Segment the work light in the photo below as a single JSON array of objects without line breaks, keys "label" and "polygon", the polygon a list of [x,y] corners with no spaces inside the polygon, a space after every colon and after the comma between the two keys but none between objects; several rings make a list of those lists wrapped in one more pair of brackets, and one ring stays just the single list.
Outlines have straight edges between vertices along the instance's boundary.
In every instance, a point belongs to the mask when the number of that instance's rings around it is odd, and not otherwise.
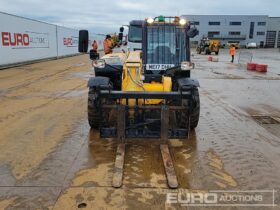
[{"label": "work light", "polygon": [[181,25],[185,25],[187,22],[188,21],[184,19],[180,19],[179,24]]},{"label": "work light", "polygon": [[152,24],[154,21],[154,19],[152,18],[148,18],[147,21],[147,23]]}]

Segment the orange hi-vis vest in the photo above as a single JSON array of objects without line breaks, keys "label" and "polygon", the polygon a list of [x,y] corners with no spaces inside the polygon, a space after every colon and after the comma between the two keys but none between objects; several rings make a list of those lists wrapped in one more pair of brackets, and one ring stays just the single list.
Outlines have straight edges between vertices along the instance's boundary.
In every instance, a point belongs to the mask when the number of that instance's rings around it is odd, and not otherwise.
[{"label": "orange hi-vis vest", "polygon": [[230,55],[235,55],[236,51],[235,47],[231,47],[230,50]]},{"label": "orange hi-vis vest", "polygon": [[97,42],[93,42],[92,46],[93,50],[97,51],[98,47],[98,46]]},{"label": "orange hi-vis vest", "polygon": [[112,43],[109,39],[105,39],[103,43],[104,47],[104,50],[105,54],[112,53]]}]

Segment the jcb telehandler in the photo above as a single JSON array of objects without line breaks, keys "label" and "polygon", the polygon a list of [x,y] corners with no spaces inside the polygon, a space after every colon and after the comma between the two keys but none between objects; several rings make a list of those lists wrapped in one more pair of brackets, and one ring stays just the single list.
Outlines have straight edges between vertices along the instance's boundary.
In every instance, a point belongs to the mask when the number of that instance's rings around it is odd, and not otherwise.
[{"label": "jcb telehandler", "polygon": [[[198,30],[190,25],[189,22],[178,17],[166,17],[160,16],[153,18],[149,18],[143,21],[142,29],[142,51],[129,51],[126,53],[115,53],[106,55],[99,60],[94,61],[95,77],[90,78],[88,82],[89,91],[88,100],[88,119],[91,127],[100,131],[100,137],[106,138],[111,137],[116,137],[119,142],[117,151],[113,181],[113,187],[121,187],[123,171],[125,147],[125,138],[159,138],[161,142],[160,148],[167,178],[167,181],[170,188],[178,188],[178,183],[168,146],[168,139],[181,138],[188,138],[190,129],[194,129],[197,125],[199,120],[200,104],[198,88],[200,83],[196,80],[190,78],[192,70],[194,66],[190,59],[190,39],[198,34]],[[79,52],[87,52],[88,40],[88,31],[82,30],[79,35]]]}]

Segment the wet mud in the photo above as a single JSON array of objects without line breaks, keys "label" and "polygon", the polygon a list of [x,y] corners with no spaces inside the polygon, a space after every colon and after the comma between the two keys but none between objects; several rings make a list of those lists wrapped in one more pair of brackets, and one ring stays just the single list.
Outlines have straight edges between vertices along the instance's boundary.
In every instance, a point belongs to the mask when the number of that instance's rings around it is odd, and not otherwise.
[{"label": "wet mud", "polygon": [[[280,147],[279,124],[261,124],[253,117],[257,115],[273,116],[276,120],[280,118],[279,76],[275,67],[278,60],[270,59],[272,71],[261,75],[246,71],[241,65],[228,63],[227,51],[221,51],[219,62],[207,62],[207,56],[194,54],[193,59],[197,66],[192,75],[200,81],[201,114],[198,127],[190,133],[190,138],[182,140],[177,139],[168,141],[180,188],[174,191],[168,188],[161,156],[158,139],[127,139],[124,172],[123,186],[117,189],[112,187],[113,170],[117,145],[116,139],[100,139],[98,131],[89,129],[87,121],[87,91],[86,82],[91,73],[91,64],[86,55],[39,63],[0,71],[0,202],[0,209],[198,209],[271,209],[271,207],[250,208],[236,207],[197,207],[166,203],[167,192],[181,192],[185,194],[192,192],[207,192],[214,190],[280,190]],[[280,197],[276,193],[274,202],[279,205]],[[257,50],[255,58],[261,59]]]}]

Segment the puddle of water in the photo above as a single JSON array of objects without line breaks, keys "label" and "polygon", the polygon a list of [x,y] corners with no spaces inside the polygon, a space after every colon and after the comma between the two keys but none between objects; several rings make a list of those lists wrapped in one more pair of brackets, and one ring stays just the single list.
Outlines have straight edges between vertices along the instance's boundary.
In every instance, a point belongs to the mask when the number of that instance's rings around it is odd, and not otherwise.
[{"label": "puddle of water", "polygon": [[211,150],[207,152],[206,157],[206,158],[211,169],[211,175],[214,179],[216,184],[220,187],[225,188],[228,186],[232,187],[236,187],[237,185],[237,183],[232,176],[227,173],[224,169],[224,165],[222,161],[218,155],[213,152],[215,151]]}]

